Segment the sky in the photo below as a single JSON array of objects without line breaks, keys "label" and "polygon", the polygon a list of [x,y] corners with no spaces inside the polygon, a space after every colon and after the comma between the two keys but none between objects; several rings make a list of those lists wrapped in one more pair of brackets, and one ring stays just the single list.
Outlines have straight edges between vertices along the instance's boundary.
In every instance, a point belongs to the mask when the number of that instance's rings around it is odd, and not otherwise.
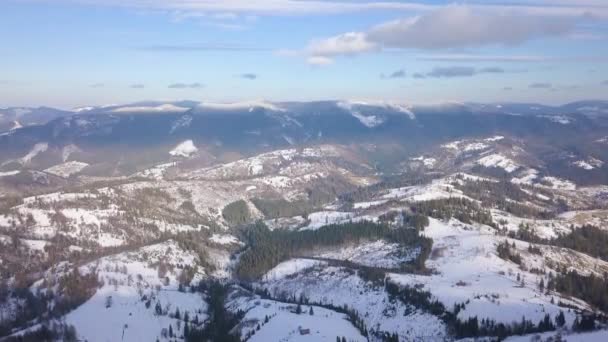
[{"label": "sky", "polygon": [[127,103],[145,100],[191,100],[213,102],[232,102],[245,100],[294,101],[345,99],[385,101],[408,104],[448,102],[528,102],[559,104],[585,99],[608,99],[608,0],[474,0],[457,2],[434,0],[405,1],[303,0],[0,0],[0,107],[45,105],[63,108]]}]

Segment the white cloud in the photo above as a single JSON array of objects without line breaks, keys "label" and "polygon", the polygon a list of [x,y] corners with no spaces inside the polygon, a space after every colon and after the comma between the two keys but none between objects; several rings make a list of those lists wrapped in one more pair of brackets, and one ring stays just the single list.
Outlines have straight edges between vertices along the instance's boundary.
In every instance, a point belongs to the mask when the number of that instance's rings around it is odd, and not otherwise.
[{"label": "white cloud", "polygon": [[[479,6],[455,5],[444,6],[420,15],[391,21],[380,24],[365,32],[350,32],[319,40],[312,41],[305,50],[307,55],[312,56],[334,57],[340,55],[352,55],[384,49],[416,49],[433,50],[478,47],[492,45],[502,45],[506,46],[517,45],[536,38],[555,36],[564,36],[573,32],[578,21],[584,17],[539,15],[534,11],[530,12],[519,9],[496,7],[483,8]],[[535,56],[521,56],[517,58],[507,56],[503,59],[531,61],[543,58]],[[456,55],[445,59],[457,59]],[[465,61],[467,56],[460,56]]]},{"label": "white cloud", "polygon": [[567,33],[575,27],[575,20],[571,18],[546,17],[523,15],[514,11],[499,12],[478,10],[466,5],[450,5],[420,16],[387,22],[372,28],[366,35],[370,42],[393,48],[408,48],[431,49],[458,48],[491,45],[512,45],[519,44],[531,39],[546,36],[555,36]]},{"label": "white cloud", "polygon": [[312,56],[323,56],[348,55],[353,55],[374,50],[378,47],[373,43],[367,40],[365,33],[355,32],[349,32],[340,35],[321,40],[316,40],[310,43],[307,50]]},{"label": "white cloud", "polygon": [[333,64],[333,60],[330,58],[322,56],[311,56],[307,58],[307,63],[314,66],[325,66]]}]

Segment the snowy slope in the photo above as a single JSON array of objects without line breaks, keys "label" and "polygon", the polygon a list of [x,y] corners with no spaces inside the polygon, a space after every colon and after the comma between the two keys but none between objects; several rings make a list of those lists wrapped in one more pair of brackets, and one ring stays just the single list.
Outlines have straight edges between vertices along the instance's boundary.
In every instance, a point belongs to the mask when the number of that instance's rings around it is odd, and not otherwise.
[{"label": "snowy slope", "polygon": [[[347,319],[346,315],[317,306],[303,305],[301,308],[303,313],[297,314],[297,304],[282,303],[274,300],[261,299],[257,296],[243,295],[242,291],[235,291],[226,306],[233,312],[244,310],[246,314],[237,327],[243,338],[253,334],[247,341],[256,342],[276,341],[295,342],[321,341],[334,342],[338,336],[345,337],[348,341],[359,342],[368,341],[361,334]],[[259,324],[261,330],[256,330]],[[309,313],[312,307],[312,314]]]}]

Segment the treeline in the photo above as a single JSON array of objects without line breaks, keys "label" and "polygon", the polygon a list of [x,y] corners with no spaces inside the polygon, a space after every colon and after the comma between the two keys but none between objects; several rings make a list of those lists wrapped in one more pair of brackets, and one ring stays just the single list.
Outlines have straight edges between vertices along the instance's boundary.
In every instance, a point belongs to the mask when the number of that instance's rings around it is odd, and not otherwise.
[{"label": "treeline", "polygon": [[331,176],[315,182],[305,189],[307,198],[291,201],[281,198],[254,198],[250,200],[260,212],[261,211],[267,219],[271,219],[285,217],[301,216],[305,217],[310,213],[320,208],[324,205],[335,200],[337,196],[337,194],[352,188],[350,184],[339,178]]},{"label": "treeline", "polygon": [[502,259],[511,261],[516,264],[521,265],[522,261],[521,255],[513,250],[517,249],[515,248],[515,244],[514,242],[510,245],[506,239],[504,242],[500,243],[497,247],[497,252],[498,256]]},{"label": "treeline", "polygon": [[401,220],[401,225],[408,227],[412,227],[418,230],[422,230],[429,225],[429,220],[427,216],[420,214],[409,214],[405,211],[390,211],[383,214],[378,217],[378,221],[382,223],[387,223],[389,224]]},{"label": "treeline", "polygon": [[558,237],[551,239],[543,239],[537,236],[528,225],[521,224],[516,232],[509,232],[509,236],[516,239],[538,244],[542,244],[571,249],[608,262],[608,232],[600,228],[590,225],[585,225],[579,228],[572,226],[570,228],[570,232],[566,234],[559,234]]},{"label": "treeline", "polygon": [[482,208],[476,203],[464,198],[451,197],[446,199],[440,199],[417,202],[410,205],[410,209],[414,214],[418,214],[444,220],[454,218],[464,223],[469,224],[475,222],[487,225],[496,228],[497,226],[493,221],[490,212]]},{"label": "treeline", "polygon": [[606,231],[591,225],[585,225],[575,230],[572,226],[572,230],[569,234],[562,235],[550,241],[550,244],[575,250],[584,253],[593,257],[608,261],[608,234]]},{"label": "treeline", "polygon": [[562,327],[565,323],[565,319],[563,313],[558,314],[555,318],[555,324],[551,317],[547,314],[536,324],[524,317],[520,322],[515,322],[510,324],[498,323],[490,319],[483,319],[479,320],[477,316],[462,320],[458,319],[458,315],[461,310],[465,309],[467,303],[456,303],[452,311],[450,311],[440,302],[431,295],[431,293],[422,289],[422,285],[414,286],[405,285],[401,286],[391,282],[386,282],[385,288],[387,292],[392,298],[397,299],[405,304],[413,306],[422,311],[439,317],[448,327],[451,334],[457,339],[489,336],[496,337],[500,340],[512,335],[522,335],[555,330],[556,324]]},{"label": "treeline", "polygon": [[266,288],[255,288],[247,283],[241,283],[240,286],[247,290],[260,296],[261,298],[286,303],[297,304],[295,311],[298,314],[305,314],[306,312],[302,307],[302,305],[310,305],[308,312],[309,315],[314,315],[314,311],[312,306],[317,306],[343,314],[347,316],[347,320],[352,323],[355,328],[360,332],[362,336],[367,337],[372,334],[382,338],[385,335],[392,336],[383,332],[374,331],[373,328],[368,329],[363,318],[359,314],[357,311],[345,304],[341,306],[317,301],[312,301],[303,294],[298,295],[300,296],[291,295],[281,292],[278,296],[274,297]]},{"label": "treeline", "polygon": [[416,270],[424,270],[424,262],[428,257],[432,244],[432,240],[420,235],[418,230],[405,228],[392,228],[386,225],[369,222],[356,222],[358,223],[336,224],[328,225],[316,230],[296,231],[277,230],[271,231],[262,223],[258,223],[242,231],[243,238],[250,247],[241,256],[236,271],[238,278],[246,280],[252,280],[259,277],[281,262],[293,257],[300,256],[318,247],[329,247],[372,240],[385,240],[406,246],[419,247],[421,251],[415,260],[410,263]]},{"label": "treeline", "polygon": [[283,217],[291,217],[300,215],[305,216],[313,210],[312,206],[305,201],[299,200],[291,202],[284,199],[271,199],[253,198],[251,200],[258,210],[262,212],[267,219],[271,219]]},{"label": "treeline", "polygon": [[548,290],[553,290],[569,296],[577,297],[594,306],[605,313],[608,313],[608,274],[602,278],[591,274],[587,276],[580,274],[574,270],[553,276],[550,274],[547,286]]},{"label": "treeline", "polygon": [[195,327],[185,327],[184,334],[184,338],[186,342],[212,341],[217,342],[241,342],[241,337],[230,332],[244,316],[244,312],[239,312],[235,314],[230,313],[224,306],[227,293],[227,287],[213,280],[210,284],[201,284],[201,290],[206,290],[208,303],[208,312],[209,320],[203,328],[199,329]]},{"label": "treeline", "polygon": [[343,202],[348,203],[352,203],[364,201],[368,201],[372,196],[383,190],[423,184],[426,184],[433,180],[436,176],[429,175],[425,173],[422,174],[408,173],[385,177],[385,178],[379,182],[371,185],[359,188],[351,192],[341,194],[337,197]]},{"label": "treeline", "polygon": [[[22,303],[14,313],[12,318],[0,321],[0,337],[5,336],[10,334],[13,328],[20,327],[25,327],[29,325],[31,321],[41,317],[45,317],[51,319],[61,317],[91,298],[99,286],[101,285],[98,280],[97,273],[93,272],[86,274],[81,274],[77,267],[59,278],[56,283],[50,284],[46,284],[50,290],[44,291],[40,291],[35,294],[27,287],[15,288],[10,290],[5,286],[0,287],[0,296],[3,301],[19,299]],[[32,332],[32,339],[26,339],[26,341],[34,341],[36,336],[47,336],[47,334],[63,333],[66,330],[59,330],[52,328],[60,326],[44,326],[38,331]]]},{"label": "treeline", "polygon": [[[549,219],[555,217],[553,212],[539,210],[531,206],[517,202],[538,202],[540,198],[524,191],[517,185],[505,179],[497,181],[482,181],[455,183],[456,188],[461,190],[471,197],[482,202],[485,205],[497,208],[519,217],[525,217],[543,219]],[[551,193],[535,187],[532,191],[541,193],[549,199],[553,198]]]},{"label": "treeline", "polygon": [[26,332],[18,336],[14,336],[3,339],[4,342],[29,342],[52,341],[74,342],[78,341],[76,330],[73,325],[68,325],[64,323],[53,322],[50,324],[42,324],[40,328],[35,330]]}]

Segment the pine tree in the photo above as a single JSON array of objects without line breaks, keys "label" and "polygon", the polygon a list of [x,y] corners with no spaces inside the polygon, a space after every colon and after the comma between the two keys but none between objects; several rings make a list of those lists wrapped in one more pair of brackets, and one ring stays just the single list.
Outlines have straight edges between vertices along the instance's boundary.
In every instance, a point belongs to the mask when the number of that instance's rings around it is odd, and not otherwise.
[{"label": "pine tree", "polygon": [[560,310],[560,313],[556,316],[555,320],[557,327],[561,328],[562,327],[565,325],[565,317],[563,311]]},{"label": "pine tree", "polygon": [[312,315],[310,316],[314,315],[313,307],[311,306],[309,311],[309,315]]}]

